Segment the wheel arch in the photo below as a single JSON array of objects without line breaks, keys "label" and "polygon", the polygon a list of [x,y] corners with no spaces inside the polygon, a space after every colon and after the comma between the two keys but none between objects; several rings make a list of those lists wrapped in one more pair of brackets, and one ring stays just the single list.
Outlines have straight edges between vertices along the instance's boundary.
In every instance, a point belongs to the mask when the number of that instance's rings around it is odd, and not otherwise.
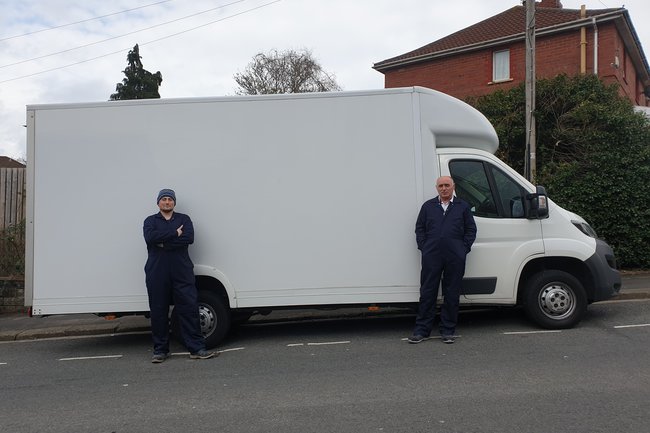
[{"label": "wheel arch", "polygon": [[594,289],[593,278],[585,262],[572,257],[541,257],[529,261],[524,267],[519,277],[517,293],[517,304],[522,305],[524,301],[526,282],[536,274],[548,270],[554,270],[563,271],[570,274],[580,282],[586,293],[588,302],[592,302],[594,297]]},{"label": "wheel arch", "polygon": [[216,293],[226,301],[229,308],[236,308],[236,299],[234,291],[230,282],[224,273],[215,268],[203,265],[195,265],[194,269],[196,284],[198,291],[207,290]]}]

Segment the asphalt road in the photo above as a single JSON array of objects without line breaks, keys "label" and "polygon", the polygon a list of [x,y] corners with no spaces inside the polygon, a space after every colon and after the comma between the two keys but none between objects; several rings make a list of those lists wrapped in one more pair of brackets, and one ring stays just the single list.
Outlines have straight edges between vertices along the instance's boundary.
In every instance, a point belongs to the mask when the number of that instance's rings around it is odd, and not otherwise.
[{"label": "asphalt road", "polygon": [[519,310],[506,309],[462,313],[457,344],[447,346],[434,339],[414,346],[404,342],[412,327],[413,316],[251,325],[242,326],[222,348],[219,358],[196,362],[179,353],[161,365],[150,364],[150,336],[143,334],[0,343],[0,430],[8,432],[487,432],[647,432],[650,409],[650,300],[634,300],[593,304],[578,328],[556,332],[541,331],[529,322]]}]

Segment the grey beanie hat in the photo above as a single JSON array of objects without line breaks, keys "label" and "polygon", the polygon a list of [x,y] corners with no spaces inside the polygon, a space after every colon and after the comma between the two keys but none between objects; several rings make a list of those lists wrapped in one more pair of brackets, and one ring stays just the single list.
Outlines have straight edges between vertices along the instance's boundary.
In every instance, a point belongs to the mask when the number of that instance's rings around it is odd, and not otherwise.
[{"label": "grey beanie hat", "polygon": [[158,202],[164,197],[170,197],[176,204],[176,198],[174,190],[170,189],[162,189],[158,194],[156,203],[160,203]]}]

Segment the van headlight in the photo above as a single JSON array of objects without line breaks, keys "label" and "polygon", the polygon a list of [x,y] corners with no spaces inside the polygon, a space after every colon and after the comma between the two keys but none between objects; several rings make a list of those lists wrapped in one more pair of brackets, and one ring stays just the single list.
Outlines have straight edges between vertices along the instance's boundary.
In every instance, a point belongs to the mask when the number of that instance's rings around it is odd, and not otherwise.
[{"label": "van headlight", "polygon": [[584,234],[590,237],[594,238],[598,238],[597,234],[593,228],[587,223],[583,221],[572,220],[573,225]]}]

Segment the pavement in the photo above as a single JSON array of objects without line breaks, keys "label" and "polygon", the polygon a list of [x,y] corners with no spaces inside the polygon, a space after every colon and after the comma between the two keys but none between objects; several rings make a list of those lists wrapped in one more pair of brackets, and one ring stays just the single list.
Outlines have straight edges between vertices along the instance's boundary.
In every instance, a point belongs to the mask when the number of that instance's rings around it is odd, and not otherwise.
[{"label": "pavement", "polygon": [[[123,333],[141,333],[150,331],[150,324],[149,319],[142,316],[125,316],[117,318],[108,319],[90,314],[81,314],[59,315],[40,317],[30,317],[25,313],[2,313],[0,317],[0,342],[5,341],[34,340],[38,339],[93,335],[107,335]],[[259,315],[252,316],[248,323],[264,323],[275,322],[373,316],[387,314],[403,313],[408,310],[400,309],[386,308],[378,310],[371,310],[364,308],[346,308],[348,309],[326,310],[303,309],[297,310],[282,310],[274,311],[265,316]],[[622,276],[623,283],[620,293],[607,302],[640,299],[650,299],[650,271],[623,271]]]}]

